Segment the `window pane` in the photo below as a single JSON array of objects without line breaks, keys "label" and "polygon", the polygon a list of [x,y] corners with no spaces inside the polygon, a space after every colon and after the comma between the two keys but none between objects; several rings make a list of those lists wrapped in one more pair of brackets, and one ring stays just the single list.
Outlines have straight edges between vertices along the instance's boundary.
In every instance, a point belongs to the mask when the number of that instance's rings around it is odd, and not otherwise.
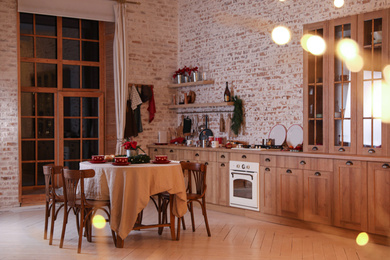
[{"label": "window pane", "polygon": [[67,138],[80,138],[80,119],[64,119],[64,137]]},{"label": "window pane", "polygon": [[54,138],[54,119],[40,118],[38,118],[38,138]]},{"label": "window pane", "polygon": [[35,138],[35,119],[33,118],[22,118],[21,121],[21,137],[24,138]]},{"label": "window pane", "polygon": [[87,140],[83,141],[83,151],[82,155],[83,155],[82,159],[89,159],[95,154],[99,154],[98,143],[98,141],[96,140]]},{"label": "window pane", "polygon": [[57,86],[57,65],[55,64],[51,64],[37,63],[37,86],[40,87],[49,87],[56,88]]},{"label": "window pane", "polygon": [[37,110],[38,116],[54,116],[54,94],[52,93],[38,93],[37,100],[38,112]]},{"label": "window pane", "polygon": [[54,141],[38,141],[38,160],[54,160]]},{"label": "window pane", "polygon": [[346,146],[350,146],[351,144],[351,120],[349,119],[345,119],[347,120],[343,120],[343,125],[344,123],[343,130],[343,145]]},{"label": "window pane", "polygon": [[382,93],[382,87],[381,80],[375,80],[373,86],[373,100],[375,100],[375,102],[373,102],[373,116],[376,117],[381,117],[382,115],[382,102],[381,104],[382,98],[381,99]]},{"label": "window pane", "polygon": [[35,163],[23,163],[22,166],[22,186],[34,186],[35,184]]},{"label": "window pane", "polygon": [[99,89],[99,67],[95,67],[83,66],[82,70],[83,75],[82,76],[82,88],[87,89]]},{"label": "window pane", "polygon": [[56,59],[57,57],[57,41],[56,39],[46,38],[37,37],[36,40],[36,57],[39,58]]},{"label": "window pane", "polygon": [[68,18],[62,18],[63,33],[63,37],[80,38],[79,29],[79,21],[78,19]]},{"label": "window pane", "polygon": [[27,36],[21,36],[20,39],[20,53],[21,57],[25,57],[32,58],[34,55],[34,44],[33,37]]},{"label": "window pane", "polygon": [[35,15],[36,23],[36,35],[56,36],[56,17],[54,16],[39,15]]},{"label": "window pane", "polygon": [[26,161],[35,160],[35,141],[22,141],[22,161]]},{"label": "window pane", "polygon": [[344,114],[344,118],[350,118],[351,116],[351,83],[345,83],[347,84],[343,84],[343,108],[345,109]]},{"label": "window pane", "polygon": [[382,129],[382,124],[381,119],[374,119],[373,122],[373,147],[381,147]]},{"label": "window pane", "polygon": [[315,144],[318,145],[323,145],[323,122],[322,120],[318,120],[317,122],[316,120],[316,139]]},{"label": "window pane", "polygon": [[72,65],[63,65],[63,88],[70,88],[79,89],[80,87],[80,66]]},{"label": "window pane", "polygon": [[22,87],[26,87],[35,86],[35,72],[34,63],[22,62],[21,63],[21,85]]},{"label": "window pane", "polygon": [[83,119],[83,138],[98,138],[99,128],[99,120],[97,119]]},{"label": "window pane", "polygon": [[80,98],[78,97],[64,97],[64,116],[69,117],[69,116],[73,117],[77,117],[80,116]]},{"label": "window pane", "polygon": [[309,144],[309,145],[313,145],[315,144],[314,137],[315,139],[314,134],[314,126],[315,128],[314,122],[316,121],[312,120],[309,120],[309,127],[308,132],[309,138],[308,136],[309,142],[308,140]]},{"label": "window pane", "polygon": [[22,92],[21,95],[21,116],[34,116],[35,114],[35,97],[34,93],[28,92]]},{"label": "window pane", "polygon": [[64,141],[64,160],[75,159],[80,159],[80,142],[76,140],[70,140],[68,141]]},{"label": "window pane", "polygon": [[74,170],[79,170],[79,164],[78,160],[77,162],[70,161],[72,162],[64,162],[64,166],[67,166],[69,169]]},{"label": "window pane", "polygon": [[371,81],[365,81],[363,85],[363,117],[371,117],[372,100],[371,89]]},{"label": "window pane", "polygon": [[371,119],[364,119],[363,122],[363,146],[366,147],[371,147]]},{"label": "window pane", "polygon": [[20,33],[23,34],[33,34],[33,14],[21,13],[20,14]]},{"label": "window pane", "polygon": [[341,125],[342,120],[335,120],[334,129],[334,145],[337,146],[341,146],[342,138],[342,123]]},{"label": "window pane", "polygon": [[38,163],[37,166],[37,185],[45,185],[45,181],[43,171],[43,166],[51,163],[55,164],[53,163],[55,162],[46,162],[42,163]]},{"label": "window pane", "polygon": [[99,25],[98,21],[84,20],[82,20],[82,39],[86,39],[97,40],[99,39]]},{"label": "window pane", "polygon": [[87,42],[83,41],[82,44],[82,60],[85,61],[94,61],[98,62],[99,60],[99,43],[95,42]]},{"label": "window pane", "polygon": [[66,60],[80,60],[80,43],[79,41],[71,40],[65,40],[64,38],[63,43],[63,59]]},{"label": "window pane", "polygon": [[87,98],[82,98],[82,105],[83,103],[82,111],[83,117],[97,117],[99,113],[99,99],[97,98],[93,98],[85,97]]}]

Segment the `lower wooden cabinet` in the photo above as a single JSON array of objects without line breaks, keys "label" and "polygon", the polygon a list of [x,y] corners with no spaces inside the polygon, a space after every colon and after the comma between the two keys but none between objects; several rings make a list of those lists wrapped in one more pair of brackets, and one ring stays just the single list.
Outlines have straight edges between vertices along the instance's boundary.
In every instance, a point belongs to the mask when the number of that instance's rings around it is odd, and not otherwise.
[{"label": "lower wooden cabinet", "polygon": [[217,193],[218,204],[224,206],[229,206],[229,163],[227,162],[219,162],[218,165],[218,176],[216,181],[218,186]]},{"label": "lower wooden cabinet", "polygon": [[345,228],[363,231],[367,231],[367,163],[362,161],[348,160],[334,160],[334,225]]},{"label": "lower wooden cabinet", "polygon": [[276,215],[277,212],[276,207],[277,206],[276,199],[277,188],[276,183],[277,172],[276,167],[260,166],[260,210],[262,213]]},{"label": "lower wooden cabinet", "polygon": [[206,194],[206,202],[216,204],[218,204],[219,188],[219,180],[217,162],[214,162],[209,161],[205,162],[201,162],[206,164],[207,166],[206,185],[207,185]]},{"label": "lower wooden cabinet", "polygon": [[368,228],[369,232],[382,235],[389,236],[390,232],[390,162],[386,163],[377,163],[369,162],[368,165]]}]

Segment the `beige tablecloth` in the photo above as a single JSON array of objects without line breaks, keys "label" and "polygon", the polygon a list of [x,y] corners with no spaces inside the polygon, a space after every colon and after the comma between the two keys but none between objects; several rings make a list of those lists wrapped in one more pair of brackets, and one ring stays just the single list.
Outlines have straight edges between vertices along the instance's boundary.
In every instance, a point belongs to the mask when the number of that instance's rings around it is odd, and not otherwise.
[{"label": "beige tablecloth", "polygon": [[86,197],[90,199],[101,200],[110,200],[111,206],[111,219],[110,224],[112,229],[124,240],[132,229],[135,223],[138,213],[142,211],[147,205],[149,201],[149,196],[165,191],[171,194],[175,194],[172,208],[174,216],[181,217],[187,212],[186,193],[184,179],[181,168],[180,163],[158,164],[140,164],[124,166],[115,166],[110,163],[98,164],[94,164],[87,162],[82,162],[79,169],[95,169],[95,178],[85,179],[85,187]]}]

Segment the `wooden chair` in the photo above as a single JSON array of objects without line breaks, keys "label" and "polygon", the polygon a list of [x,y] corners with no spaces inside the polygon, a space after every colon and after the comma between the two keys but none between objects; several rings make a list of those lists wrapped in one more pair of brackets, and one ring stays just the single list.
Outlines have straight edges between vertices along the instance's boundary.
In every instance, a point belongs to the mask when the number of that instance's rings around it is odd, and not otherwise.
[{"label": "wooden chair", "polygon": [[[79,237],[78,244],[78,248],[77,252],[80,253],[81,249],[83,230],[85,230],[85,235],[90,243],[92,239],[92,225],[91,220],[98,209],[104,211],[108,218],[108,223],[110,219],[110,201],[92,200],[86,199],[84,189],[84,178],[91,178],[95,176],[95,171],[91,169],[85,170],[73,170],[65,169],[64,174],[65,184],[67,196],[67,207],[66,213],[64,219],[62,232],[61,237],[60,246],[58,247],[62,248],[65,234],[66,226],[68,218],[69,212],[73,209],[76,215],[81,215],[77,218]],[[116,244],[116,238],[115,233],[113,230],[112,233],[114,244]],[[80,185],[80,194],[77,194],[77,186]]]},{"label": "wooden chair", "polygon": [[[195,223],[193,211],[193,202],[197,202],[200,204],[206,227],[208,236],[211,236],[210,228],[208,223],[206,207],[205,195],[207,187],[206,182],[206,173],[207,167],[205,164],[188,162],[181,162],[181,166],[186,180],[187,188],[187,205],[191,215],[192,229],[194,233],[195,229]],[[159,215],[162,223],[167,223],[167,208],[169,204],[169,193],[161,193],[159,196],[159,204],[160,208]],[[181,238],[180,237],[180,222],[181,220],[184,230],[185,228],[184,217],[178,219],[177,230],[177,239]],[[159,234],[163,233],[162,232],[162,228],[159,229]]]},{"label": "wooden chair", "polygon": [[[67,205],[66,194],[66,190],[63,185],[64,181],[63,170],[63,166],[58,166],[51,164],[43,166],[43,172],[45,180],[45,195],[46,199],[45,206],[45,220],[44,235],[44,239],[47,239],[47,234],[49,218],[51,217],[50,237],[49,241],[49,245],[52,245],[54,228],[54,223],[57,218],[59,210],[63,207],[65,212]],[[56,210],[56,203],[61,203],[59,207]],[[59,191],[62,187],[62,192]]]}]

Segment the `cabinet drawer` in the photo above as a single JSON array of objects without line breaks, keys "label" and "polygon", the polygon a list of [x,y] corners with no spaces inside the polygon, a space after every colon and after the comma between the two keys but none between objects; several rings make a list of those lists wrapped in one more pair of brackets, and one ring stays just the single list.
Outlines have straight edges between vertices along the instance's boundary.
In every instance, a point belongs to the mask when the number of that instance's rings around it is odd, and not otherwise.
[{"label": "cabinet drawer", "polygon": [[260,155],[260,166],[276,166],[277,159],[276,159],[277,157],[273,155]]},{"label": "cabinet drawer", "polygon": [[258,154],[244,153],[234,153],[234,152],[230,154],[230,160],[235,161],[240,161],[255,162],[259,162],[259,161],[260,158]]},{"label": "cabinet drawer", "polygon": [[226,152],[218,152],[217,155],[217,161],[220,162],[229,162],[230,158],[230,153]]},{"label": "cabinet drawer", "polygon": [[297,157],[285,156],[281,156],[277,157],[277,166],[280,167],[298,169],[310,169],[310,159],[308,158]]},{"label": "cabinet drawer", "polygon": [[194,161],[204,162],[209,161],[216,161],[216,152],[212,152],[199,150],[190,150],[184,152],[185,156],[185,160]]},{"label": "cabinet drawer", "polygon": [[332,172],[333,170],[333,160],[331,159],[309,158],[311,159],[306,161],[309,161],[309,169],[315,171],[325,171]]}]

